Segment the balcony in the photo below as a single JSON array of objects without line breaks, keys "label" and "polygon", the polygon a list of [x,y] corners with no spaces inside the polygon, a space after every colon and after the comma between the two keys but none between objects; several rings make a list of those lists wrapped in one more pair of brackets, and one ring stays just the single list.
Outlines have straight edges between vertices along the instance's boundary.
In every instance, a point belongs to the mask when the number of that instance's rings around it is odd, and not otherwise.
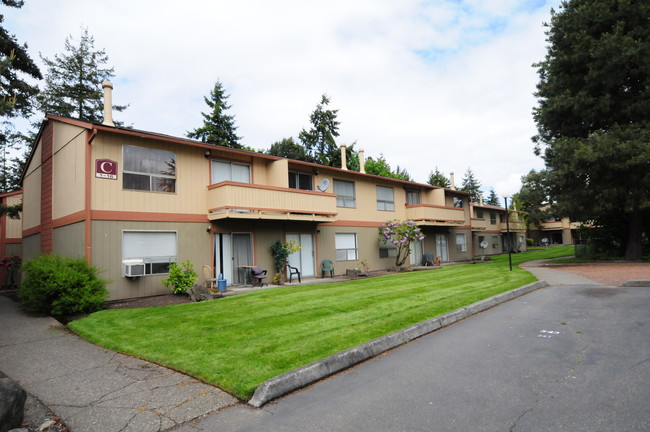
[{"label": "balcony", "polygon": [[465,210],[462,208],[449,207],[426,204],[418,204],[414,205],[406,205],[406,218],[415,221],[418,225],[429,226],[453,226],[465,224]]},{"label": "balcony", "polygon": [[208,186],[208,216],[209,220],[234,219],[250,219],[307,221],[318,222],[331,222],[336,221],[336,194],[251,184],[226,181]]},{"label": "balcony", "polygon": [[[527,229],[525,222],[517,221],[511,221],[513,220],[509,221],[509,230],[512,232],[525,232]],[[506,223],[507,222],[501,222],[500,225],[500,229],[502,232],[506,232],[508,227]]]},{"label": "balcony", "polygon": [[484,218],[472,218],[471,221],[471,227],[473,231],[484,231],[488,228],[488,223],[486,219]]}]

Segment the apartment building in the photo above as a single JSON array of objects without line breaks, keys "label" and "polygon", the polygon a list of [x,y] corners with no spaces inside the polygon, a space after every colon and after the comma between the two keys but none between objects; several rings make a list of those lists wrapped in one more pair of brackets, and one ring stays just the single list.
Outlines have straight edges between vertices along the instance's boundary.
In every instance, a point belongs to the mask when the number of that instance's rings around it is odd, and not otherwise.
[{"label": "apartment building", "polygon": [[488,241],[490,253],[502,253],[504,222],[493,223],[492,216],[505,209],[470,206],[467,192],[382,177],[247,151],[231,149],[150,132],[113,126],[109,111],[101,125],[47,114],[38,134],[22,178],[23,219],[21,236],[22,250],[25,261],[45,252],[84,258],[99,269],[108,281],[109,301],[167,293],[160,280],[167,278],[169,263],[190,260],[202,277],[201,266],[211,266],[232,284],[247,284],[251,266],[260,266],[273,276],[272,243],[294,239],[301,244],[301,250],[290,256],[290,264],[300,269],[303,277],[319,277],[322,260],[334,261],[334,274],[342,274],[366,261],[372,270],[393,268],[395,249],[378,241],[378,228],[387,221],[412,219],[421,227],[426,239],[412,244],[411,265],[420,265],[426,252],[440,258],[442,262],[467,261],[480,254],[479,242]]},{"label": "apartment building", "polygon": [[[16,256],[22,256],[22,223],[20,219],[12,219],[5,215],[0,218],[0,259],[4,260],[9,257]],[[5,206],[13,206],[21,203],[22,199],[22,191],[18,191],[0,194],[0,205]],[[5,285],[11,282],[8,276],[9,269],[0,264],[0,285]]]},{"label": "apartment building", "polygon": [[510,244],[512,251],[522,252],[526,250],[526,226],[524,222],[519,220],[519,215],[515,212],[510,212],[506,215],[506,209],[501,207],[483,204],[484,203],[471,203],[471,223],[474,247],[473,252],[474,256],[486,256],[500,254],[508,251]]}]

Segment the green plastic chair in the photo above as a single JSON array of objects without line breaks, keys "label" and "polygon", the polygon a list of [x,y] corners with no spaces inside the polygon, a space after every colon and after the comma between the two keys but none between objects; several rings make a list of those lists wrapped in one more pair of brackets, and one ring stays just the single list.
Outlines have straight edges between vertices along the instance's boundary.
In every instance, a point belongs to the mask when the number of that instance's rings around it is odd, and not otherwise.
[{"label": "green plastic chair", "polygon": [[325,273],[329,271],[332,278],[333,278],[334,274],[334,265],[332,261],[330,260],[323,260],[321,266],[321,277],[323,278],[325,277]]}]

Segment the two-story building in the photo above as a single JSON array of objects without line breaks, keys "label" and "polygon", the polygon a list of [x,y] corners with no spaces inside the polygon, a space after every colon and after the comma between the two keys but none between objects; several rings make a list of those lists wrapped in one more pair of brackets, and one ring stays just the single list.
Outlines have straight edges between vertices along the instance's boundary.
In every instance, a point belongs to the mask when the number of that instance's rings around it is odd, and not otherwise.
[{"label": "two-story building", "polygon": [[[102,276],[109,281],[110,300],[156,295],[167,292],[160,281],[167,277],[169,263],[190,260],[198,271],[204,264],[212,267],[232,284],[246,283],[251,266],[260,266],[273,276],[273,263],[270,247],[275,241],[298,240],[302,249],[290,256],[290,263],[299,268],[303,277],[320,276],[321,261],[333,260],[336,275],[359,266],[362,260],[367,261],[372,271],[394,267],[395,249],[378,241],[378,229],[385,221],[412,219],[422,228],[425,239],[412,245],[411,264],[419,265],[427,251],[443,261],[470,261],[478,252],[476,224],[482,217],[472,218],[468,194],[457,190],[387,178],[252,152],[221,147],[181,138],[114,126],[108,112],[104,123],[98,124],[47,114],[38,134],[22,177],[23,195],[22,241],[24,259],[34,258],[41,253],[53,253],[84,258],[102,271]],[[491,237],[500,230],[485,227],[494,252],[503,250]]]},{"label": "two-story building", "polygon": [[507,214],[505,208],[481,203],[471,203],[471,223],[474,249],[473,252],[475,256],[484,256],[500,254],[508,251],[510,244],[512,251],[522,252],[526,250],[526,227],[524,222],[520,221],[517,212],[511,211]]}]

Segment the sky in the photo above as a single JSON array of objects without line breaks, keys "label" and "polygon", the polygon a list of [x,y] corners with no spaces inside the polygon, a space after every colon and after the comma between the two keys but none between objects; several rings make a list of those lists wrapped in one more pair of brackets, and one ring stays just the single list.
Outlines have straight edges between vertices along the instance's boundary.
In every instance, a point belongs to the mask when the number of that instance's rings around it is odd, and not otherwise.
[{"label": "sky", "polygon": [[273,143],[310,127],[309,117],[325,93],[332,99],[328,108],[338,110],[339,132],[338,142],[365,149],[366,158],[384,156],[392,168],[406,169],[416,182],[425,183],[436,167],[448,177],[453,171],[458,188],[470,168],[486,193],[493,187],[499,196],[514,194],[520,188],[520,178],[532,169],[543,169],[543,161],[533,153],[532,137],[537,131],[531,112],[536,105],[534,94],[538,76],[533,64],[545,58],[546,46],[543,23],[550,21],[550,8],[558,9],[560,0],[331,0],[326,2],[310,0],[186,0],[181,2],[164,0],[27,0],[21,9],[3,7],[5,28],[28,46],[28,52],[45,73],[41,57],[50,58],[63,51],[66,37],[78,44],[82,27],[87,27],[97,49],[104,49],[114,70],[113,104],[130,106],[114,118],[138,129],[180,137],[203,124],[201,113],[209,110],[204,101],[217,80],[224,85],[242,144],[257,149],[267,149]]}]

